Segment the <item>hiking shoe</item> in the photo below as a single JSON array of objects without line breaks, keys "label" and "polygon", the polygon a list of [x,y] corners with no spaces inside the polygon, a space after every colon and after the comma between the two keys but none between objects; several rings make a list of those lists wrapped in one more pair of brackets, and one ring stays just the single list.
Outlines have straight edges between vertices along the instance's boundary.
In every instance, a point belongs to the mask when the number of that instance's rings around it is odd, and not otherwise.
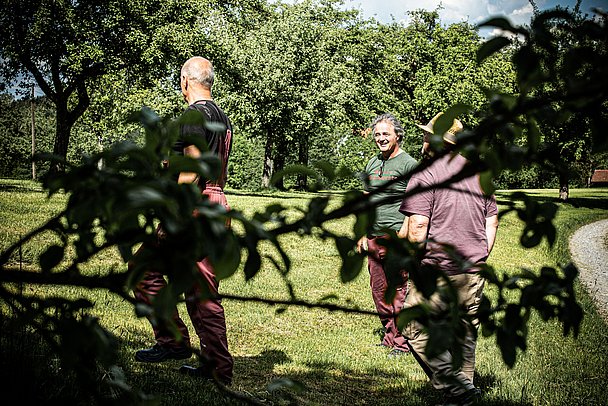
[{"label": "hiking shoe", "polygon": [[[188,365],[182,365],[179,369],[179,373],[181,374],[204,379],[210,381],[214,381],[213,373],[210,369],[204,366],[195,367]],[[221,383],[227,386],[231,385],[231,379],[227,378],[217,378]]]},{"label": "hiking shoe", "polygon": [[478,403],[481,398],[482,394],[480,388],[474,388],[469,390],[462,394],[455,396],[447,396],[441,406],[470,406]]},{"label": "hiking shoe", "polygon": [[190,358],[192,354],[192,348],[184,346],[178,347],[167,347],[156,344],[152,348],[140,350],[135,353],[135,359],[140,362],[145,362],[149,363],[162,362],[169,359],[181,360]]},{"label": "hiking shoe", "polygon": [[392,359],[398,358],[405,355],[409,354],[409,351],[398,349],[395,348],[394,350],[393,348],[387,356],[387,358]]}]

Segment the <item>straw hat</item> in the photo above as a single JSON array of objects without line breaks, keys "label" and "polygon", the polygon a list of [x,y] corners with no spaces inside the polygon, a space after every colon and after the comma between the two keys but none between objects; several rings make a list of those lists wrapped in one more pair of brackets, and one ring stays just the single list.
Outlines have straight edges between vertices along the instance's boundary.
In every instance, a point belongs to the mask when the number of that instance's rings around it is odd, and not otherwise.
[{"label": "straw hat", "polygon": [[[445,142],[452,144],[456,144],[456,134],[463,130],[463,125],[458,119],[454,119],[451,127],[443,134],[443,138]],[[430,134],[434,133],[433,127],[438,118],[443,115],[443,111],[437,114],[425,125],[416,124],[419,128]],[[426,139],[426,133],[425,136]]]}]

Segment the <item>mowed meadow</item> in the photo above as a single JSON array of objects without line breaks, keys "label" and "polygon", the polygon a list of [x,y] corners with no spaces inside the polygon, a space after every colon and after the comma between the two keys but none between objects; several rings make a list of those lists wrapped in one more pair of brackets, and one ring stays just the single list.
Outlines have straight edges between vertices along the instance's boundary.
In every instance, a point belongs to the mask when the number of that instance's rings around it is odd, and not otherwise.
[{"label": "mowed meadow", "polygon": [[[229,344],[235,360],[233,391],[264,404],[341,405],[430,405],[442,400],[412,356],[387,359],[388,350],[378,346],[380,324],[376,317],[356,314],[298,307],[283,308],[259,303],[224,300]],[[605,383],[608,378],[608,325],[597,312],[589,296],[578,284],[577,295],[585,313],[579,337],[563,337],[561,326],[553,322],[544,323],[537,315],[531,317],[527,352],[518,354],[516,366],[510,370],[504,365],[494,337],[480,337],[477,353],[476,385],[484,392],[483,405],[608,405]],[[137,350],[154,344],[151,330],[146,320],[137,317],[132,306],[110,293],[76,288],[23,286],[25,294],[85,297],[96,304],[92,312],[119,342],[119,363],[129,384],[137,390],[152,395],[162,405],[219,405],[244,403],[218,390],[213,384],[177,374],[182,361],[171,361],[160,364],[142,364],[134,361],[133,354]],[[557,221],[558,239],[551,249],[545,243],[529,251],[518,244],[523,225],[510,213],[501,219],[496,245],[489,262],[500,272],[513,274],[524,268],[538,271],[544,265],[555,266],[569,262],[567,239],[579,226],[608,217],[608,189],[573,189],[570,203],[557,203],[557,190],[526,190],[528,194],[542,201],[555,201],[559,206]],[[342,284],[339,277],[340,257],[333,244],[316,238],[291,235],[280,238],[292,261],[292,268],[287,277],[298,299],[315,302],[325,298],[328,302],[369,311],[373,310],[366,268],[352,283]],[[3,384],[15,391],[34,390],[50,402],[78,389],[62,376],[61,366],[56,357],[38,346],[10,342],[10,334],[3,332],[2,337]],[[66,197],[60,195],[50,198],[33,182],[0,180],[0,243],[3,249],[62,209]],[[266,259],[259,275],[246,283],[242,272],[221,283],[220,292],[231,295],[285,300],[289,298],[284,276]],[[290,216],[298,217],[298,209],[306,205],[312,194],[280,193],[266,194],[229,191],[228,197],[231,207],[249,216],[270,204],[279,203],[291,206]],[[30,269],[36,267],[37,257],[51,241],[43,236],[23,246],[12,265]],[[126,267],[113,249],[91,260],[83,269],[88,273],[102,273]],[[353,222],[352,217],[331,222],[331,229],[349,235]],[[497,196],[500,207],[505,209],[511,191],[498,191]],[[2,303],[2,318],[10,314],[10,310]],[[190,326],[183,304],[179,311]],[[340,195],[335,193],[335,205],[340,204]],[[269,247],[267,255],[277,256]],[[30,379],[36,370],[35,384]],[[491,288],[486,293],[495,298]]]}]

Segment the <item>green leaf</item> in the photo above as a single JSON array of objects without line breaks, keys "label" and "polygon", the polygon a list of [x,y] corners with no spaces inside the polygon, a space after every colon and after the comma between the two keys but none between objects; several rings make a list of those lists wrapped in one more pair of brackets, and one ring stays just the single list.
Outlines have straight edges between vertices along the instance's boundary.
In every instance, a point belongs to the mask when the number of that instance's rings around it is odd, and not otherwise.
[{"label": "green leaf", "polygon": [[203,114],[197,110],[189,109],[184,112],[175,122],[180,126],[206,126],[207,123]]},{"label": "green leaf", "polygon": [[485,42],[481,45],[477,51],[477,62],[480,63],[495,53],[499,52],[501,50],[505,47],[511,44],[511,40],[505,37],[499,36],[500,37],[495,37]]},{"label": "green leaf", "polygon": [[485,171],[480,174],[480,184],[483,191],[486,196],[488,196],[492,195],[495,191],[495,187],[493,183],[493,175],[492,171]]},{"label": "green leaf", "polygon": [[320,170],[321,170],[323,176],[327,178],[329,181],[333,181],[336,178],[337,174],[334,165],[328,161],[322,160],[323,161],[318,161],[313,164],[314,167]]},{"label": "green leaf", "polygon": [[137,317],[151,317],[153,314],[153,308],[150,306],[146,304],[142,303],[136,303],[135,308],[135,313]]},{"label": "green leaf", "polygon": [[425,349],[425,353],[428,358],[435,358],[449,349],[450,349],[455,338],[454,332],[449,330],[449,326],[445,320],[435,321],[433,320],[426,326],[429,338]]},{"label": "green leaf", "polygon": [[213,132],[222,132],[226,130],[226,126],[224,123],[220,122],[216,122],[208,121],[210,122],[205,122],[204,126],[209,130]]},{"label": "green leaf", "polygon": [[518,50],[513,57],[513,61],[516,66],[520,84],[523,88],[522,90],[528,91],[530,87],[534,85],[542,76],[542,69],[538,53],[530,46],[526,45]]},{"label": "green leaf", "polygon": [[220,243],[216,245],[215,249],[211,250],[212,255],[210,255],[211,262],[213,263],[216,277],[220,280],[228,278],[236,272],[241,262],[241,253],[237,238],[230,232],[224,234],[225,238]]},{"label": "green leaf", "polygon": [[514,33],[518,30],[512,26],[509,20],[503,17],[493,17],[479,24],[478,27],[495,27],[505,31],[514,32]]},{"label": "green leaf", "polygon": [[[442,115],[438,118],[433,127],[434,134],[443,136],[444,133],[452,126],[454,119],[456,119],[460,116],[467,113],[471,110],[471,106],[464,104],[455,104],[447,109]],[[440,143],[443,143],[442,139]]]},{"label": "green leaf", "polygon": [[248,256],[245,264],[244,271],[246,281],[251,280],[258,272],[261,266],[261,257],[259,253],[258,253],[256,249],[251,249],[251,247],[248,251]]},{"label": "green leaf", "polygon": [[537,122],[533,117],[528,120],[528,144],[530,152],[534,153],[538,152],[538,149],[540,145],[542,137],[540,129]]},{"label": "green leaf", "polygon": [[365,212],[360,212],[362,213],[357,214],[356,220],[354,226],[353,225],[354,237],[357,239],[367,234],[367,232],[370,226],[370,218],[369,213]]},{"label": "green leaf", "polygon": [[356,241],[346,237],[335,236],[335,242],[336,246],[342,259],[342,264],[340,274],[342,283],[347,283],[355,279],[361,271],[363,263],[364,256],[356,253],[354,250],[356,243]]},{"label": "green leaf", "polygon": [[190,172],[199,173],[201,171],[201,167],[198,161],[194,158],[187,156],[173,156],[168,159],[168,165],[167,167],[170,172],[174,174],[178,174],[182,172]]},{"label": "green leaf", "polygon": [[63,260],[65,250],[63,246],[56,245],[52,245],[43,252],[39,257],[40,265],[42,272],[49,272]]},{"label": "green leaf", "polygon": [[415,320],[422,320],[428,318],[429,310],[428,306],[419,304],[415,306],[407,308],[402,309],[399,314],[397,318],[397,325],[399,330],[401,331],[411,323]]},{"label": "green leaf", "polygon": [[565,10],[554,8],[542,12],[533,19],[531,25],[534,30],[544,30],[546,25],[547,27],[549,24],[550,20],[565,20],[562,22],[574,22],[574,16],[569,12]]},{"label": "green leaf", "polygon": [[192,145],[196,147],[200,152],[209,152],[209,147],[207,142],[203,137],[196,135],[190,135],[186,134],[181,137],[181,138],[186,144],[187,145]]},{"label": "green leaf", "polygon": [[308,207],[308,212],[306,216],[307,220],[308,220],[314,224],[320,223],[321,218],[324,212],[327,207],[329,202],[329,198],[325,197],[316,197],[311,199]]},{"label": "green leaf", "polygon": [[165,204],[167,197],[158,190],[148,186],[141,185],[130,190],[126,193],[126,197],[128,206],[135,207],[147,207],[163,205]]}]

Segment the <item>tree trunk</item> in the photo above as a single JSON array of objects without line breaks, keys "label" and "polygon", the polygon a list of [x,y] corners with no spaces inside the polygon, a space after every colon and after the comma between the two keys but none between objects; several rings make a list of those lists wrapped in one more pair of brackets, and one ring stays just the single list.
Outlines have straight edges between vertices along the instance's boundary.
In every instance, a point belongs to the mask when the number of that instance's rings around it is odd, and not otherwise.
[{"label": "tree trunk", "polygon": [[[67,107],[67,101],[64,103],[57,103],[56,106],[57,109],[56,114],[56,132],[54,141],[53,154],[65,159],[67,158],[67,155],[72,124]],[[52,162],[50,166],[49,171],[51,174],[65,171],[65,165],[58,162]]]},{"label": "tree trunk", "polygon": [[270,180],[272,176],[273,172],[272,146],[272,134],[270,129],[267,129],[266,140],[264,155],[264,158],[262,180],[262,187],[266,189],[270,188]]},{"label": "tree trunk", "polygon": [[[53,99],[56,109],[56,131],[54,143],[53,153],[64,160],[67,160],[67,156],[71,131],[77,119],[81,117],[90,105],[90,101],[86,85],[84,81],[80,81],[75,88],[69,87],[56,92]],[[49,171],[51,174],[65,171],[65,164],[58,162],[51,163]],[[78,102],[71,111],[68,107],[68,100],[76,94]],[[56,82],[56,89],[58,87]]]},{"label": "tree trunk", "polygon": [[567,174],[565,173],[560,173],[559,178],[559,186],[560,184],[559,193],[559,199],[563,201],[567,201],[569,197],[569,178]]},{"label": "tree trunk", "polygon": [[[303,134],[299,146],[298,160],[299,164],[306,166],[308,165],[309,154],[308,138],[308,134]],[[299,174],[297,180],[297,189],[302,190],[307,190],[307,181],[308,177],[304,174]]]},{"label": "tree trunk", "polygon": [[[281,151],[287,151],[282,148],[278,148],[278,151],[274,158],[274,172],[277,173],[285,168],[285,152],[281,153]],[[277,189],[282,191],[285,190],[284,182],[284,178],[282,177],[275,182],[275,186]]]}]

